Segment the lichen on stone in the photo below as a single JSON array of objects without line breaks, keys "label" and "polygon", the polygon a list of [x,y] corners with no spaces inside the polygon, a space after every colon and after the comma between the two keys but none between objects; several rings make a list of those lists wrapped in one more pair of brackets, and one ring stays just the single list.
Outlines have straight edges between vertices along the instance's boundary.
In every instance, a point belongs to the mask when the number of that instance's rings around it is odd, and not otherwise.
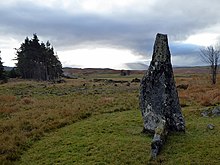
[{"label": "lichen on stone", "polygon": [[[175,84],[172,66],[171,61],[171,56],[169,48],[168,43],[167,35],[161,34],[157,34],[156,38],[151,62],[148,70],[144,76],[141,82],[140,91],[140,105],[143,119],[144,123],[144,128],[145,132],[154,133],[156,137],[153,139],[152,144],[152,149],[156,147],[156,149],[151,153],[159,152],[161,147],[162,146],[154,146],[157,145],[163,145],[166,136],[168,131],[185,131],[185,122],[182,114],[177,91]],[[157,138],[155,138],[160,137],[161,142],[155,142]]]}]

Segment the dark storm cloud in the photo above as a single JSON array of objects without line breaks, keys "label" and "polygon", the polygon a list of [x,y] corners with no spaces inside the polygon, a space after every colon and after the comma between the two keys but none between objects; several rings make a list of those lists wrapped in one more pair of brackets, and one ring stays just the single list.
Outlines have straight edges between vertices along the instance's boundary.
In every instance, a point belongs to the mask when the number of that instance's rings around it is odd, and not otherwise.
[{"label": "dark storm cloud", "polygon": [[42,37],[51,41],[56,48],[62,50],[88,46],[105,46],[129,49],[138,54],[145,55],[149,54],[152,50],[154,38],[157,32],[166,33],[169,35],[169,40],[173,54],[176,55],[191,55],[197,51],[199,46],[183,44],[176,44],[176,41],[184,41],[188,36],[218,23],[220,16],[219,10],[220,6],[220,2],[216,0],[211,2],[199,0],[191,1],[187,0],[183,1],[178,0],[176,1],[167,0],[155,2],[150,8],[146,7],[146,13],[143,9],[140,11],[134,7],[131,11],[123,12],[122,13],[115,11],[109,14],[105,14],[84,12],[70,12],[71,8],[58,8],[48,7],[28,1],[22,1],[1,7],[0,12],[0,35],[12,35],[16,36],[21,40],[35,33]]}]

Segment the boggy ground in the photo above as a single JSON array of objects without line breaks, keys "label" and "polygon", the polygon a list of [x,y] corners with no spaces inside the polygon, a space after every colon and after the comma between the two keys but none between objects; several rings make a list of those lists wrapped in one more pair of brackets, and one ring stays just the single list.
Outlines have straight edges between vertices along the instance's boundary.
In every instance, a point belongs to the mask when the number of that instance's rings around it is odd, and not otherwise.
[{"label": "boggy ground", "polygon": [[[77,79],[66,79],[66,83],[56,84],[41,82],[14,80],[6,84],[0,85],[0,164],[94,164],[176,164],[174,163],[185,164],[195,163],[202,164],[216,164],[220,161],[219,156],[220,118],[218,117],[209,118],[201,117],[200,112],[206,107],[212,107],[220,104],[220,76],[216,85],[211,85],[209,79],[209,75],[203,74],[175,74],[176,85],[183,84],[189,84],[188,90],[178,89],[182,109],[186,122],[186,134],[172,134],[168,137],[167,142],[156,161],[149,161],[150,149],[150,142],[152,137],[142,134],[142,121],[139,109],[139,83],[116,83],[109,81],[102,81],[94,82],[93,80],[98,78],[129,81],[136,77],[141,78],[144,74],[133,74],[123,77],[117,73],[99,74],[95,73],[90,75],[82,76]],[[214,130],[208,130],[207,125],[211,123],[215,125]]]}]

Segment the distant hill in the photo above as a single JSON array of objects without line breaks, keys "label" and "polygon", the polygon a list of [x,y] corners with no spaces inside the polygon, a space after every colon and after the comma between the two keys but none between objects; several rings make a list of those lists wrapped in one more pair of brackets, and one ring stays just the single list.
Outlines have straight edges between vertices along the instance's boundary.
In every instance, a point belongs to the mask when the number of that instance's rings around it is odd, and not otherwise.
[{"label": "distant hill", "polygon": [[206,66],[197,66],[193,67],[174,67],[174,73],[177,74],[197,74],[210,73],[210,68]]},{"label": "distant hill", "polygon": [[[79,68],[63,68],[64,74],[64,75],[68,76],[79,75],[83,75],[100,74],[120,74],[121,72],[121,70],[117,70],[106,68],[83,68],[85,69]],[[209,69],[209,67],[205,66],[197,66],[195,67],[174,67],[173,69],[175,74],[205,74],[210,72]],[[126,64],[129,66],[132,75],[133,74],[144,74],[148,67],[147,65],[136,63],[128,63],[130,64]],[[125,69],[124,71],[126,71]]]},{"label": "distant hill", "polygon": [[12,67],[4,66],[4,70],[6,71],[10,71],[15,67]]},{"label": "distant hill", "polygon": [[104,74],[108,73],[112,74],[110,73],[115,73],[115,72],[117,73],[118,71],[113,69],[105,68],[71,68],[67,67],[69,68],[63,68],[64,73],[66,72],[78,74],[80,73],[81,74],[94,74],[98,73],[100,74],[104,73]]},{"label": "distant hill", "polygon": [[146,64],[140,63],[128,63],[124,64],[127,65],[125,66],[131,70],[144,70],[148,69],[148,66]]}]

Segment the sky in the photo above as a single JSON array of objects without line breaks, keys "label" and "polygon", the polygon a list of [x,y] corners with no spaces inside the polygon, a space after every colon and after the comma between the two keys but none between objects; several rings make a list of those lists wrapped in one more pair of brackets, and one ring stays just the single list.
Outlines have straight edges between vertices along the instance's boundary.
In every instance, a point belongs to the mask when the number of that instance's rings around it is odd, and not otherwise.
[{"label": "sky", "polygon": [[162,0],[65,0],[8,0],[6,1],[0,1],[0,46],[2,62],[7,66],[15,66],[16,61],[14,60],[16,52],[14,48],[19,48],[26,37],[32,38],[33,34],[36,33],[42,42],[50,41],[54,48],[64,68],[65,67],[94,68],[136,69],[144,64],[148,66],[151,59],[154,41],[157,33],[163,33],[168,35],[170,49],[172,56],[172,64],[176,66],[193,66],[204,65],[199,55],[201,47],[217,44],[220,40],[220,0]]}]

